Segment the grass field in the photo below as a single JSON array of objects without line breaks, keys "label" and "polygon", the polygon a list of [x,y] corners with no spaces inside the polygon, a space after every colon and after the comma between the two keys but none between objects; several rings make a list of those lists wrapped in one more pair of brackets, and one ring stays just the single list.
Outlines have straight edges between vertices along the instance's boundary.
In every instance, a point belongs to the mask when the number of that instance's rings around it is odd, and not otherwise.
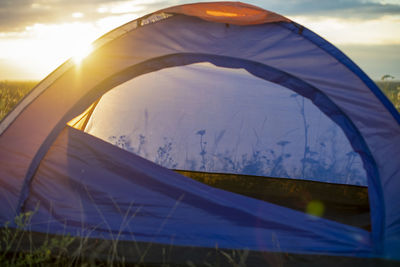
[{"label": "grass field", "polygon": [[376,83],[385,94],[388,98],[393,104],[400,113],[400,81],[390,81],[382,80],[380,81],[376,81]]},{"label": "grass field", "polygon": [[35,81],[0,81],[0,120],[7,115],[17,103],[39,82]]}]

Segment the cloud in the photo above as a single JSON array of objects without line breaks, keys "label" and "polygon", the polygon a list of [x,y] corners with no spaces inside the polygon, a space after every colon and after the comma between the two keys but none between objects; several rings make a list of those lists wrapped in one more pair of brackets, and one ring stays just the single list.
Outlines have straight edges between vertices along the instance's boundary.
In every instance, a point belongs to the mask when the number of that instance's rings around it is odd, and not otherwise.
[{"label": "cloud", "polygon": [[348,20],[340,18],[315,18],[308,16],[292,16],[291,19],[305,26],[309,29],[315,32],[334,44],[360,44],[369,45],[400,44],[400,34],[399,19],[392,17],[388,17],[377,19],[354,21],[356,20]]},{"label": "cloud", "polygon": [[[128,1],[94,0],[85,1],[77,0],[2,0],[0,3],[0,31],[17,31],[22,30],[27,26],[37,23],[51,23],[70,22],[76,20],[91,21],[103,18],[116,13],[139,13],[142,15],[155,10],[172,5],[186,3],[192,1],[155,0],[151,1],[139,0]],[[262,7],[288,16],[293,15],[324,16],[350,18],[360,18],[367,19],[378,18],[385,15],[400,15],[400,3],[391,3],[369,2],[357,0],[341,0],[337,1],[325,0],[288,0],[284,2],[280,0],[255,0],[249,2]]]},{"label": "cloud", "polygon": [[339,45],[338,47],[346,54],[359,66],[374,80],[380,80],[382,76],[388,74],[395,77],[398,81],[400,78],[400,45]]},{"label": "cloud", "polygon": [[[15,31],[21,31],[26,27],[38,23],[66,23],[78,20],[83,21],[94,21],[112,15],[126,13],[143,15],[158,9],[174,5],[188,3],[194,1],[186,0],[125,0],[119,1],[103,0],[0,0],[0,32]],[[303,15],[316,17],[317,16],[324,16],[344,18],[365,19],[374,19],[387,15],[400,15],[400,1],[385,2],[354,0],[340,0],[336,1],[328,0],[251,0],[247,2],[278,13],[289,16],[296,16]]]},{"label": "cloud", "polygon": [[[74,46],[92,41],[106,32],[122,24],[138,17],[169,6],[207,0],[50,0],[0,0],[0,77],[11,79],[37,79],[43,77],[66,59],[72,55]],[[334,44],[343,48],[345,52],[354,57],[369,74],[376,78],[384,74],[390,74],[400,79],[399,67],[400,43],[400,0],[341,0],[337,1],[331,0],[240,0],[287,16],[316,32]]]},{"label": "cloud", "polygon": [[321,16],[327,16],[336,18],[359,19],[376,19],[386,15],[400,15],[400,1],[388,3],[373,1],[351,0],[288,0],[284,2],[278,0],[260,1],[253,1],[253,3],[261,5],[265,8],[278,13],[288,16],[293,15],[297,16],[304,15],[316,17]]},{"label": "cloud", "polygon": [[136,14],[143,15],[168,5],[170,1],[156,0],[151,1],[139,0],[128,1],[92,0],[87,1],[75,0],[0,0],[0,32],[9,32],[22,31],[28,26],[36,24],[47,24],[68,23],[76,21],[82,21],[80,22],[91,21],[91,22],[113,15],[120,14]]}]

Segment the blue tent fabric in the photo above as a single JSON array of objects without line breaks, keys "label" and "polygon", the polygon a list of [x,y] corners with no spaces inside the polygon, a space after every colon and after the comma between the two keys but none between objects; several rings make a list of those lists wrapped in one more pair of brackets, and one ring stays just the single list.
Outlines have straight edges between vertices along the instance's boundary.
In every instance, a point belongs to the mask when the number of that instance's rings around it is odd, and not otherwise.
[{"label": "blue tent fabric", "polygon": [[[375,257],[368,232],[355,227],[347,226],[258,200],[210,187],[168,170],[142,158],[80,131],[66,126],[42,162],[41,166],[31,186],[31,192],[26,205],[27,210],[38,209],[32,219],[31,230],[38,231],[77,233],[82,236],[89,237],[180,245],[242,249],[276,251],[295,251],[298,253]],[[101,170],[92,166],[102,166]],[[64,172],[67,165],[68,173]]]},{"label": "blue tent fabric", "polygon": [[[308,29],[304,28],[302,34],[306,38],[320,47],[325,51],[335,57],[363,80],[367,84],[369,88],[384,105],[395,119],[394,125],[400,125],[400,113],[398,112],[390,101],[370,78],[353,62],[339,50],[331,44]],[[393,219],[389,219],[388,222],[384,219],[387,215],[377,214],[373,217],[384,220],[383,222],[379,222],[376,227],[380,233],[376,233],[375,239],[381,248],[386,247],[390,255],[397,257],[399,249],[398,241],[400,241],[399,234],[400,229],[396,225],[394,228]],[[398,183],[394,182],[393,178],[390,178],[391,183],[396,183],[396,185],[392,184],[390,189],[383,189],[382,185],[386,182],[380,183],[376,180],[370,181],[370,190],[376,191],[372,194],[369,195],[374,199],[372,205],[376,205],[371,209],[374,211],[378,210],[382,211],[389,206],[398,205],[393,203],[391,199],[388,195],[392,194],[387,191],[396,191],[395,188],[400,188]],[[291,30],[296,31],[296,25],[292,23],[282,23],[283,26]],[[385,245],[381,235],[386,235],[387,239],[392,241]],[[391,216],[397,217],[398,212],[388,211],[392,214]],[[393,174],[399,177],[399,174]],[[386,199],[386,203],[382,202]],[[396,180],[399,181],[398,177]]]},{"label": "blue tent fabric", "polygon": [[[355,73],[367,84],[370,89],[376,96],[385,106],[390,112],[398,123],[400,123],[400,115],[399,113],[391,102],[370,78],[350,59],[338,49],[334,46],[319,36],[308,29],[296,23],[281,23],[281,25],[289,29],[302,35],[309,40],[314,43],[337,59]],[[301,27],[301,33],[300,29]]]},{"label": "blue tent fabric", "polygon": [[[167,14],[155,12],[153,16],[162,18],[143,22],[147,17],[134,21],[102,37],[93,53],[78,67],[69,61],[44,80],[0,125],[0,201],[6,204],[0,208],[0,224],[13,220],[13,215],[35,208],[40,201],[32,226],[35,231],[58,233],[66,231],[78,235],[89,234],[97,237],[112,238],[116,235],[122,239],[166,243],[173,242],[209,247],[241,248],[276,251],[276,244],[270,241],[270,236],[276,234],[281,250],[296,253],[314,253],[400,259],[400,166],[397,159],[400,151],[400,116],[372,81],[349,59],[331,44],[297,23],[279,21],[257,24],[238,25],[218,22],[182,12]],[[339,127],[345,138],[337,142],[350,145],[349,158],[361,158],[364,165],[357,164],[367,176],[372,226],[371,232],[323,219],[317,219],[303,213],[202,185],[85,133],[65,127],[66,123],[81,113],[101,96],[140,79],[159,74],[167,67],[191,68],[208,61],[223,69],[247,69],[247,76],[262,78],[270,92],[280,92],[288,100],[283,91],[292,90],[304,97],[310,108],[318,108],[326,126],[329,121]],[[285,105],[273,115],[299,113],[297,105]],[[303,144],[305,154],[310,153],[306,140],[299,138],[297,144]],[[226,3],[234,8],[251,7],[240,3]],[[202,139],[205,133],[199,127],[197,137]],[[286,149],[286,142],[275,145]],[[253,92],[244,85],[243,92]],[[277,128],[284,129],[285,125],[275,124]],[[200,147],[205,151],[205,144],[200,142]],[[319,125],[316,119],[312,125]]]}]

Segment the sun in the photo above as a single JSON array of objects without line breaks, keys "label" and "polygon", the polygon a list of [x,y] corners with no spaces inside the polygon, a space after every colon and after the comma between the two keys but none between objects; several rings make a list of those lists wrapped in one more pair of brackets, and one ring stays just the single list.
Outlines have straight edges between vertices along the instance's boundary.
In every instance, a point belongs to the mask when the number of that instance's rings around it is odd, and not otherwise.
[{"label": "sun", "polygon": [[91,44],[83,44],[81,45],[75,49],[74,48],[72,59],[75,63],[76,64],[80,64],[85,57],[86,57],[92,52],[93,48]]},{"label": "sun", "polygon": [[[96,48],[90,44],[100,36],[120,25],[132,20],[132,14],[126,14],[121,16],[113,16],[100,19],[94,22],[82,21],[48,24],[37,23],[26,27],[23,31],[16,33],[0,33],[0,77],[7,79],[34,79],[41,80],[64,62],[68,60],[77,66],[81,65],[83,60]],[[81,19],[79,13],[73,13],[72,18]]]}]

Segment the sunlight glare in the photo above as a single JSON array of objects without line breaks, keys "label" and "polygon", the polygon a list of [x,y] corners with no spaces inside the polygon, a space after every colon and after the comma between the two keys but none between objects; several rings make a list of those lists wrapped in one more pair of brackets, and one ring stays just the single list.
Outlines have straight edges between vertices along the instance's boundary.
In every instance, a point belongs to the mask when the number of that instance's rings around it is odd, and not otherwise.
[{"label": "sunlight glare", "polygon": [[80,12],[74,12],[74,14],[73,12],[71,16],[74,18],[83,18],[84,16],[84,14]]},{"label": "sunlight glare", "polygon": [[89,45],[83,45],[78,48],[74,51],[73,56],[72,58],[75,63],[76,64],[80,64],[84,58],[88,56],[92,51],[93,49],[92,45],[88,44]]},{"label": "sunlight glare", "polygon": [[[16,33],[8,33],[3,36],[0,35],[0,76],[5,75],[4,67],[6,62],[9,67],[6,78],[21,79],[41,79],[65,61],[71,59],[75,64],[79,64],[93,49],[90,44],[99,36],[107,30],[92,23],[74,22],[75,23],[53,24],[36,24],[26,27],[25,31]],[[13,75],[9,73],[12,66],[18,66]]]}]

